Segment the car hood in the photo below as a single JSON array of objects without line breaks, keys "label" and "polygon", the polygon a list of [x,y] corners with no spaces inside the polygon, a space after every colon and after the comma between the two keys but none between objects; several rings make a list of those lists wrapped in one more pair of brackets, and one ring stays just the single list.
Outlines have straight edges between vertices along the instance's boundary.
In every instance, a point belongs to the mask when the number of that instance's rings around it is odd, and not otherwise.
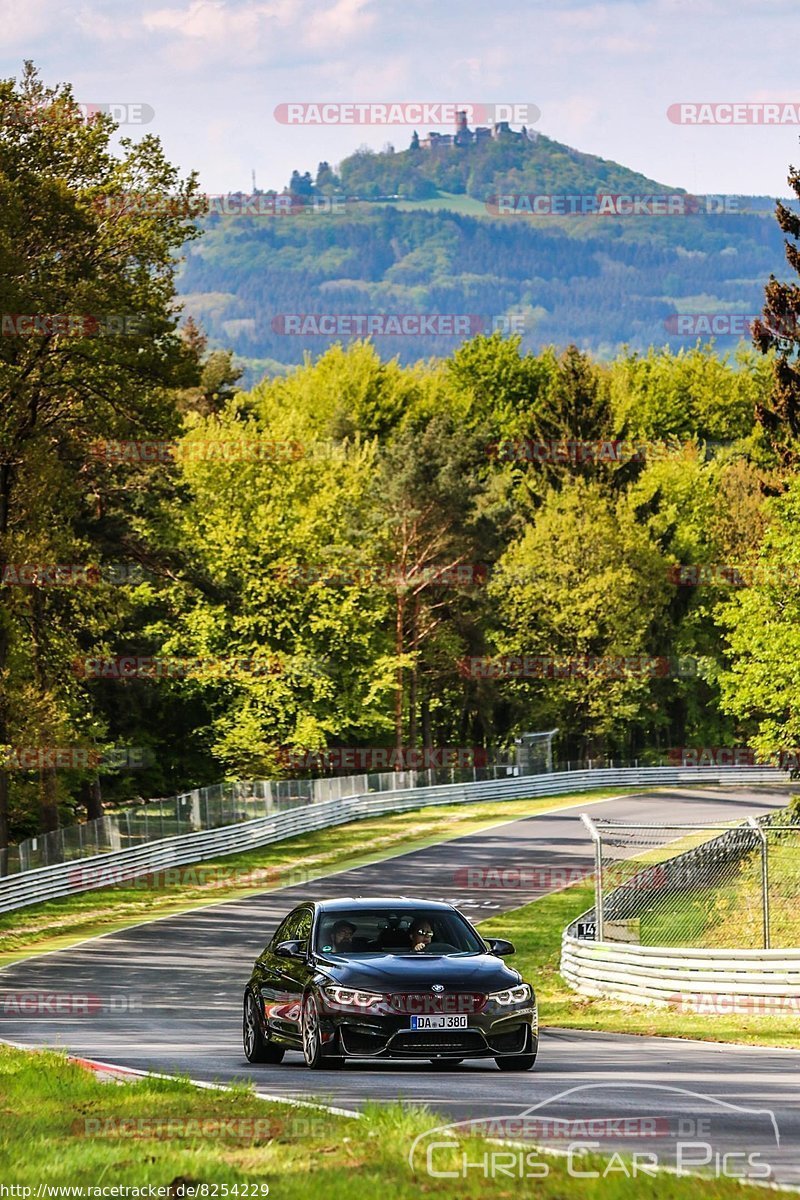
[{"label": "car hood", "polygon": [[399,989],[406,990],[427,991],[435,984],[443,984],[447,991],[484,992],[496,991],[518,984],[520,974],[489,953],[462,958],[408,953],[380,955],[364,959],[339,960],[334,958],[320,957],[317,964],[320,971],[339,985],[386,993]]}]

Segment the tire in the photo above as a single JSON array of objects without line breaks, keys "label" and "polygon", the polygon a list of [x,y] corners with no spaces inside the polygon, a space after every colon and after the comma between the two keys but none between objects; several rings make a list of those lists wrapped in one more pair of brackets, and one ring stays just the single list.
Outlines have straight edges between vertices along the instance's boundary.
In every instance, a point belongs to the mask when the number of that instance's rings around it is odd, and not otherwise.
[{"label": "tire", "polygon": [[301,1031],[303,1051],[306,1064],[310,1069],[320,1069],[325,1065],[323,1055],[319,1017],[319,1011],[316,999],[312,992],[303,998],[301,1017]]},{"label": "tire", "polygon": [[500,1070],[506,1072],[519,1072],[531,1070],[535,1064],[536,1058],[535,1054],[513,1056],[507,1055],[495,1059],[497,1065]]},{"label": "tire", "polygon": [[534,1038],[532,1042],[532,1052],[515,1055],[496,1056],[495,1061],[500,1070],[506,1072],[517,1072],[528,1071],[532,1069],[536,1061],[538,1046],[538,1038]]},{"label": "tire", "polygon": [[256,999],[252,992],[248,991],[245,996],[243,1018],[243,1043],[245,1055],[250,1063],[263,1063],[278,1064],[282,1062],[285,1052],[283,1048],[275,1045],[265,1038],[261,1028]]}]

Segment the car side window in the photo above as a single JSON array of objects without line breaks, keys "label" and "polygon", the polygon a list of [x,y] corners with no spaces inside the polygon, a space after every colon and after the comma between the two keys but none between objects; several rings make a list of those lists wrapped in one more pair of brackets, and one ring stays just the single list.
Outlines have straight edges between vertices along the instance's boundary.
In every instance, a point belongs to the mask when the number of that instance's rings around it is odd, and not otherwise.
[{"label": "car side window", "polygon": [[295,912],[289,914],[279,926],[270,944],[272,950],[281,942],[294,939],[297,936],[294,931],[300,914]]},{"label": "car side window", "polygon": [[296,914],[297,920],[296,930],[292,936],[303,944],[304,948],[307,948],[311,935],[313,919],[312,912],[307,909],[303,909],[300,913]]},{"label": "car side window", "polygon": [[278,928],[270,944],[270,948],[274,950],[282,941],[296,940],[307,946],[310,938],[313,921],[313,915],[310,909],[304,909],[296,910],[288,915]]}]

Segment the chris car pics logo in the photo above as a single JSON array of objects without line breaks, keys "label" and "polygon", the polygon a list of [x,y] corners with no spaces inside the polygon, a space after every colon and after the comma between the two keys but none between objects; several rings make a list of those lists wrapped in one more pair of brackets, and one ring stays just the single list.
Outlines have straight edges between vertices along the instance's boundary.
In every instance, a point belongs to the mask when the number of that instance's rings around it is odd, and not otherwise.
[{"label": "chris car pics logo", "polygon": [[[614,1085],[614,1081],[574,1086],[513,1114],[505,1112],[439,1125],[419,1134],[412,1143],[407,1158],[412,1173],[437,1179],[488,1180],[542,1179],[564,1169],[571,1178],[583,1180],[655,1178],[662,1170],[683,1178],[695,1174],[753,1184],[774,1177],[770,1158],[782,1144],[775,1114],[769,1109],[742,1106],[721,1098],[670,1085],[626,1083]],[[742,1139],[741,1124],[747,1125],[747,1139]]]}]

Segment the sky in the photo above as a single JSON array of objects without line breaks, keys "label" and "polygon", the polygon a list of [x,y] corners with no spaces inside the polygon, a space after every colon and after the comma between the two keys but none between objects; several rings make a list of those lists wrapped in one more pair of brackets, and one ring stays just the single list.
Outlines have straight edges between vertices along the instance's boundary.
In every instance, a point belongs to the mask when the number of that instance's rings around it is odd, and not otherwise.
[{"label": "sky", "polygon": [[186,173],[195,168],[206,192],[250,191],[252,169],[259,188],[284,187],[294,168],[314,174],[320,159],[334,164],[361,145],[407,147],[411,125],[285,125],[274,117],[277,106],[288,103],[353,102],[532,104],[542,113],[535,128],[554,139],[620,163],[666,185],[695,193],[787,195],[787,166],[800,163],[798,124],[689,125],[672,122],[666,112],[672,104],[771,102],[800,109],[796,62],[797,0],[765,0],[758,6],[707,0],[611,0],[607,2],[507,0],[424,3],[419,0],[73,0],[0,0],[0,75],[17,78],[24,59],[32,59],[47,84],[69,81],[81,103],[127,105],[120,134],[158,133],[169,159]]}]

